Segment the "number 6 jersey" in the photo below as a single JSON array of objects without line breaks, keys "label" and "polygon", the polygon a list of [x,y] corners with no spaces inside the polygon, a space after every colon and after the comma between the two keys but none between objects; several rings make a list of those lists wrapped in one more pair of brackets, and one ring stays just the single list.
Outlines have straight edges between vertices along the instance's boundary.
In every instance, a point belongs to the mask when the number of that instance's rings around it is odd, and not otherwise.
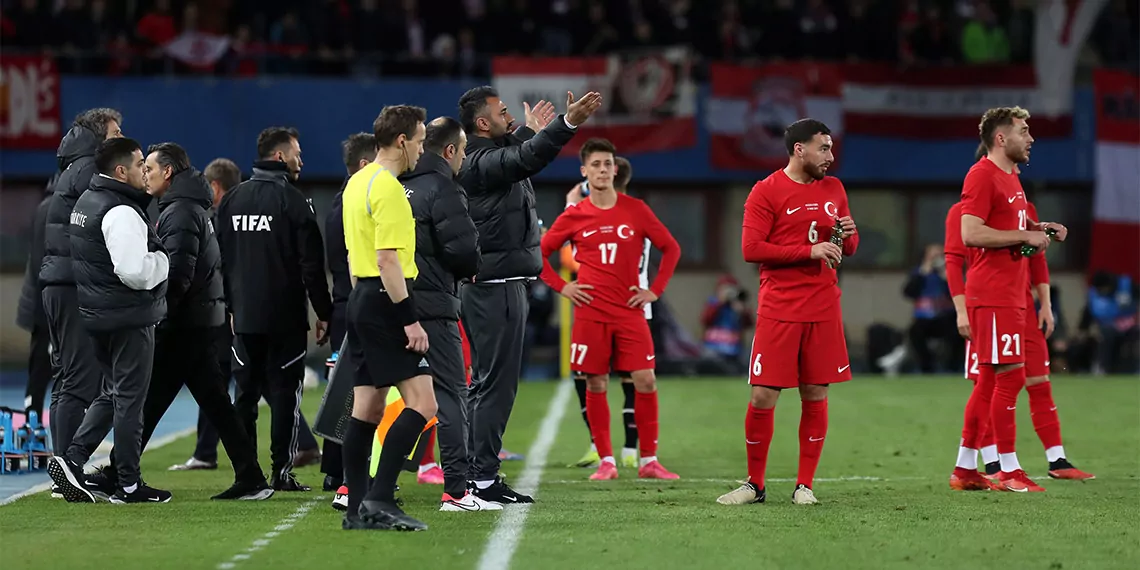
[{"label": "number 6 jersey", "polygon": [[646,238],[662,252],[662,260],[656,278],[647,288],[659,296],[663,293],[680,258],[680,247],[668,230],[642,200],[618,193],[616,205],[607,209],[598,208],[588,199],[566,209],[555,221],[541,241],[544,266],[541,278],[555,290],[561,292],[566,283],[553,269],[547,258],[568,241],[575,247],[574,259],[580,264],[577,283],[593,286],[587,293],[593,297],[593,301],[576,309],[576,318],[600,322],[618,322],[645,317],[643,309],[628,306],[628,300],[636,293],[630,287],[641,287],[639,275]]},{"label": "number 6 jersey", "polygon": [[[824,261],[810,259],[813,245],[829,241],[836,219],[850,215],[845,189],[837,178],[828,177],[804,185],[790,179],[782,169],[755,184],[745,203],[742,237],[742,252],[746,262],[761,264],[758,300],[758,315],[774,320],[790,322],[824,322],[841,318],[840,296],[835,269],[829,269]],[[859,237],[857,233],[843,240],[843,254],[848,257],[856,252]]]}]

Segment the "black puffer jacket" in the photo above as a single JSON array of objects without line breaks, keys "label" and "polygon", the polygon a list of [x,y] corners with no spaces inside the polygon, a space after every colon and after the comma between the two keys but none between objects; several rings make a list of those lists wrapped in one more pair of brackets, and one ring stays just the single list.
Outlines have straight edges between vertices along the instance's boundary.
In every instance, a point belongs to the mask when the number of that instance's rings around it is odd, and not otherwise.
[{"label": "black puffer jacket", "polygon": [[75,126],[63,137],[57,152],[57,156],[60,172],[48,210],[44,234],[44,255],[39,275],[41,286],[60,285],[75,286],[69,237],[70,216],[79,197],[87,190],[96,171],[93,157],[100,142],[95,132],[80,126]]},{"label": "black puffer jacket", "polygon": [[47,185],[47,193],[38,205],[34,215],[31,238],[29,246],[25,275],[18,306],[17,319],[17,325],[30,332],[37,326],[46,326],[46,315],[43,308],[42,299],[42,287],[39,277],[40,269],[44,256],[45,229],[47,215],[51,202],[52,192],[58,173]]},{"label": "black puffer jacket", "polygon": [[162,326],[171,328],[216,327],[225,323],[225,308],[220,251],[211,217],[212,193],[207,181],[196,169],[181,171],[172,178],[170,188],[158,201],[159,215],[157,225],[157,234],[168,254],[170,264],[167,291],[167,318]]},{"label": "black puffer jacket", "polygon": [[473,136],[468,139],[467,154],[457,181],[467,190],[471,216],[478,231],[482,262],[476,281],[521,277],[534,277],[540,274],[543,266],[540,249],[540,235],[534,190],[529,178],[537,174],[553,161],[575,133],[560,115],[537,134],[527,127],[497,139]]},{"label": "black puffer jacket", "polygon": [[416,246],[415,259],[419,274],[414,283],[415,303],[419,319],[426,320],[440,319],[459,320],[460,307],[457,288],[457,279],[473,277],[479,270],[480,256],[477,232],[468,212],[467,198],[463,188],[456,183],[450,165],[437,154],[425,152],[419,160],[416,169],[400,177],[400,182],[405,186],[416,223]]}]

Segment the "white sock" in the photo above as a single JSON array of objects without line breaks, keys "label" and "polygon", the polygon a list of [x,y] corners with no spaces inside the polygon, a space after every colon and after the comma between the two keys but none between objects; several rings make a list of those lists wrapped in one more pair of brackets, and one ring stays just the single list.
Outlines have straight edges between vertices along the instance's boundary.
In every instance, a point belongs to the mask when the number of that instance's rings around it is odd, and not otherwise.
[{"label": "white sock", "polygon": [[964,447],[960,447],[956,464],[956,467],[972,470],[977,470],[977,458],[978,450]]},{"label": "white sock", "polygon": [[636,457],[638,452],[635,448],[622,448],[622,455],[623,459],[627,457]]},{"label": "white sock", "polygon": [[478,489],[485,489],[494,483],[494,480],[484,480],[482,481],[475,481],[475,484]]},{"label": "white sock", "polygon": [[990,445],[984,447],[980,450],[982,458],[984,464],[989,464],[1000,460],[997,450],[996,445]]},{"label": "white sock", "polygon": [[1066,458],[1066,455],[1063,446],[1054,446],[1046,449],[1046,455],[1047,461],[1051,463]]},{"label": "white sock", "polygon": [[419,473],[423,473],[433,468],[438,466],[435,462],[419,466],[418,471]]},{"label": "white sock", "polygon": [[999,455],[1002,472],[1010,473],[1021,469],[1016,453],[1003,453]]},{"label": "white sock", "polygon": [[125,493],[130,494],[136,492],[138,488],[138,483],[137,483],[125,488],[124,486],[123,490]]},{"label": "white sock", "polygon": [[607,462],[611,464],[612,465],[616,466],[616,464],[615,460],[613,456],[609,456],[601,458],[601,462],[605,463]]},{"label": "white sock", "polygon": [[591,453],[592,452],[596,453],[597,451],[596,444],[592,443],[591,444],[589,449]]},{"label": "white sock", "polygon": [[639,467],[643,467],[648,464],[657,460],[656,456],[649,456],[640,458],[639,463]]}]

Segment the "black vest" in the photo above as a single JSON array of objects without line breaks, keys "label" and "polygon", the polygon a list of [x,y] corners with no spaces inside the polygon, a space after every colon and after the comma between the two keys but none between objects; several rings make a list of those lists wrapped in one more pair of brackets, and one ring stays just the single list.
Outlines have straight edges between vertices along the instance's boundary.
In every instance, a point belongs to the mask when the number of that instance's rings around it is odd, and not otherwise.
[{"label": "black vest", "polygon": [[70,243],[79,309],[86,328],[91,331],[110,331],[144,327],[156,324],[166,316],[166,280],[150,290],[135,290],[124,284],[116,274],[102,231],[102,219],[113,208],[123,205],[130,207],[147,223],[147,251],[164,251],[153,228],[147,220],[145,208],[151,198],[143,192],[111,178],[96,174],[92,177],[90,187],[77,201],[70,220]]}]

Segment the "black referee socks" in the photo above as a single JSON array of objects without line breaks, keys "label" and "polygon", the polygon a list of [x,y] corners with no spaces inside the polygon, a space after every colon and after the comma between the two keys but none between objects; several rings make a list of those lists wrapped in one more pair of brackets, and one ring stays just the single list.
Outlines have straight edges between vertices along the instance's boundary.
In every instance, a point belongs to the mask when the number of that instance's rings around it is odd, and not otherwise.
[{"label": "black referee socks", "polygon": [[349,502],[347,511],[350,516],[355,517],[360,503],[369,488],[369,459],[373,442],[376,436],[377,424],[364,421],[350,416],[345,432],[343,443],[343,456],[345,483],[349,490]]},{"label": "black referee socks", "polygon": [[427,423],[426,419],[418,412],[410,408],[405,408],[390,427],[386,435],[377,467],[376,477],[364,500],[394,502],[394,494],[398,476],[407,458]]}]

